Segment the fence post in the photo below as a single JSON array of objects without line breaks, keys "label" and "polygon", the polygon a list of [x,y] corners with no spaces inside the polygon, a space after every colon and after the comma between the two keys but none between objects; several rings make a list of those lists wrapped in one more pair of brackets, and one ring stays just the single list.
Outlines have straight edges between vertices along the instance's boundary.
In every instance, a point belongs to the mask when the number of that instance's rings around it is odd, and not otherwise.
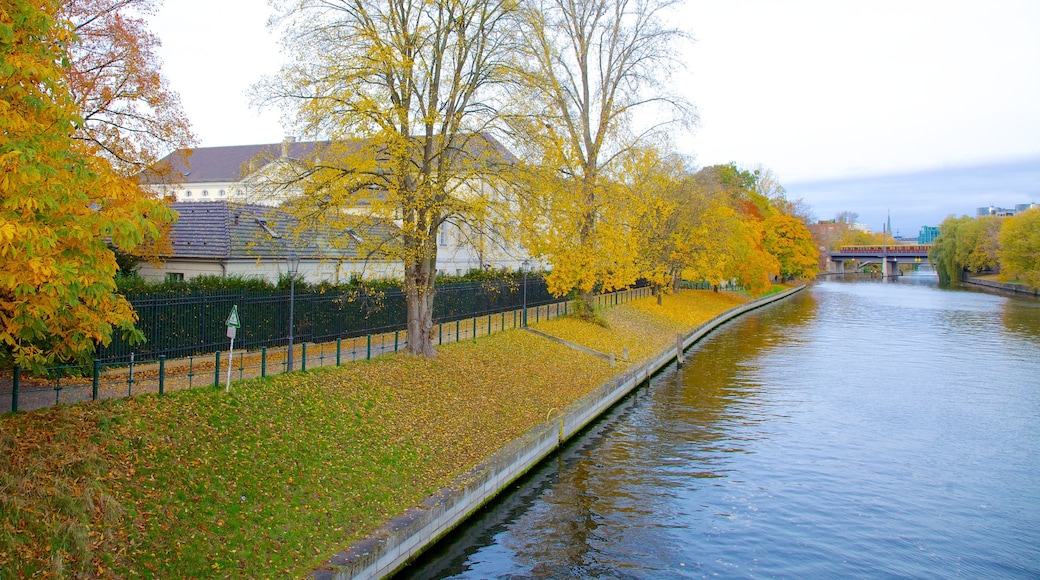
[{"label": "fence post", "polygon": [[341,355],[342,337],[338,337],[336,345],[336,363],[337,367],[341,365]]},{"label": "fence post", "polygon": [[477,337],[477,317],[473,317],[473,326],[472,339],[475,341]]},{"label": "fence post", "polygon": [[371,353],[372,335],[368,333],[367,338],[367,347],[366,360],[370,360],[371,358]]},{"label": "fence post", "polygon": [[460,338],[460,320],[456,320],[456,342],[459,342]]},{"label": "fence post", "polygon": [[261,346],[261,378],[266,377],[266,359],[267,351],[266,346]]},{"label": "fence post", "polygon": [[92,400],[98,400],[99,392],[99,385],[100,363],[99,359],[95,358],[93,361],[92,386]]},{"label": "fence post", "polygon": [[306,350],[306,340],[301,343],[301,371],[306,372],[307,357]]},{"label": "fence post", "polygon": [[20,367],[16,365],[13,369],[12,380],[12,405],[11,412],[18,412],[18,395],[20,379]]},{"label": "fence post", "polygon": [[399,331],[395,329],[394,349],[394,353],[398,352],[399,342]]},{"label": "fence post", "polygon": [[443,343],[443,323],[438,323],[438,345],[444,344]]},{"label": "fence post", "polygon": [[213,382],[214,388],[219,388],[220,382],[220,357],[221,353],[218,349],[215,353],[215,363],[214,384]]},{"label": "fence post", "polygon": [[158,383],[159,395],[164,395],[165,364],[165,355],[159,355],[159,370]]}]

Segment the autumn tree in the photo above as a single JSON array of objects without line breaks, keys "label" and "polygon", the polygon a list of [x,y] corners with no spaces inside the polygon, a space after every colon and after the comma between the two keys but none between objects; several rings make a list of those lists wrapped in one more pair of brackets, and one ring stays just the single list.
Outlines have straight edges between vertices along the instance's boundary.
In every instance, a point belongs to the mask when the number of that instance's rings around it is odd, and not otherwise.
[{"label": "autumn tree", "polygon": [[819,253],[811,234],[802,221],[796,217],[785,213],[779,213],[766,219],[764,225],[763,249],[776,257],[780,265],[780,275],[786,279],[805,279],[814,278],[819,270]]},{"label": "autumn tree", "polygon": [[1019,280],[1035,289],[1040,289],[1040,208],[1033,208],[1006,219],[999,234],[1000,245],[999,254],[1001,269],[1001,281]]},{"label": "autumn tree", "polygon": [[438,228],[450,220],[486,223],[492,204],[502,201],[502,192],[494,187],[494,173],[511,162],[507,153],[487,132],[497,118],[496,88],[504,77],[513,27],[509,23],[513,2],[490,0],[283,0],[274,2],[284,34],[283,44],[289,60],[277,77],[265,80],[255,88],[258,104],[284,106],[302,134],[328,140],[324,145],[280,165],[256,191],[286,198],[286,210],[294,213],[301,224],[337,229],[346,237],[346,226],[360,215],[398,223],[400,237],[379,250],[403,262],[407,310],[407,342],[411,353],[434,356],[432,337]]},{"label": "autumn tree", "polygon": [[[630,210],[635,202],[631,189],[624,187],[624,160],[635,146],[652,142],[670,126],[691,119],[691,109],[682,99],[668,94],[669,71],[682,68],[674,59],[674,44],[683,34],[665,24],[671,0],[534,0],[522,4],[522,35],[526,45],[518,87],[514,93],[517,107],[511,121],[512,136],[529,164],[525,192],[530,198],[524,231],[529,249],[553,265],[547,280],[550,291],[559,296],[575,290],[590,313],[593,290],[621,288],[635,281],[638,250]],[[635,122],[639,112],[644,122]]]},{"label": "autumn tree", "polygon": [[[160,40],[149,30],[145,18],[155,13],[161,5],[161,0],[67,0],[62,3],[60,16],[68,21],[75,36],[68,45],[67,84],[82,118],[74,134],[107,159],[115,170],[128,177],[147,172],[147,181],[153,183],[178,180],[182,177],[155,163],[169,151],[182,150],[194,144],[195,139],[177,94],[162,74],[162,64],[156,52]],[[142,258],[156,263],[171,253],[169,226],[160,224],[160,236],[136,247],[133,255],[121,253],[127,264]],[[148,198],[156,194],[143,185],[138,194]]]},{"label": "autumn tree", "polygon": [[68,45],[68,87],[83,119],[74,136],[92,143],[114,168],[126,175],[135,175],[147,168],[154,170],[153,164],[166,153],[188,147],[195,141],[189,123],[181,106],[178,94],[172,90],[162,74],[161,63],[156,52],[161,42],[148,28],[144,17],[156,13],[162,0],[67,0],[62,2],[61,17],[70,21],[75,37]]},{"label": "autumn tree", "polygon": [[961,273],[965,271],[976,273],[992,269],[997,266],[1000,229],[1003,218],[992,216],[983,216],[976,218],[965,216],[958,218],[950,216],[940,224],[940,236],[934,241],[929,253],[929,259],[943,284],[959,281]]},{"label": "autumn tree", "polygon": [[117,328],[130,338],[142,338],[133,326],[136,316],[128,302],[115,291],[116,260],[105,239],[127,251],[158,234],[158,226],[173,219],[170,211],[162,204],[141,197],[137,183],[114,169],[92,144],[75,138],[83,122],[61,65],[70,58],[65,49],[73,40],[73,32],[59,16],[61,5],[57,0],[4,0],[0,5],[0,72],[4,80],[0,88],[0,256],[0,366],[20,365],[38,371],[55,362],[88,360],[97,344],[107,344]]}]

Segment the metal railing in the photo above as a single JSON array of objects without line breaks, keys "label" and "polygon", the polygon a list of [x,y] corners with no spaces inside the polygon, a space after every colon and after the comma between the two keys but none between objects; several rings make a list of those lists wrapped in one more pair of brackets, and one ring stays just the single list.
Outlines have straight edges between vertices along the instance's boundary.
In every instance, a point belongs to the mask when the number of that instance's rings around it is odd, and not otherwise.
[{"label": "metal railing", "polygon": [[[125,361],[95,359],[91,365],[49,367],[46,377],[32,377],[17,368],[0,370],[0,409],[14,412],[94,400],[126,397],[144,393],[165,393],[173,390],[225,386],[229,377],[236,381],[279,374],[286,370],[287,349],[283,346],[270,347],[266,345],[236,349],[230,359],[220,347],[228,343],[226,338],[209,352],[173,358],[164,354],[148,357],[132,355]],[[403,328],[352,336],[341,336],[328,340],[308,338],[294,344],[295,368],[301,372],[316,368],[341,365],[408,349]],[[465,317],[456,317],[436,322],[433,337],[436,345],[450,344],[524,326],[524,308],[515,308]],[[568,299],[539,303],[529,303],[526,312],[527,324],[533,324],[573,313],[573,304]],[[641,287],[596,296],[596,307],[608,308],[652,295],[651,287]]]}]

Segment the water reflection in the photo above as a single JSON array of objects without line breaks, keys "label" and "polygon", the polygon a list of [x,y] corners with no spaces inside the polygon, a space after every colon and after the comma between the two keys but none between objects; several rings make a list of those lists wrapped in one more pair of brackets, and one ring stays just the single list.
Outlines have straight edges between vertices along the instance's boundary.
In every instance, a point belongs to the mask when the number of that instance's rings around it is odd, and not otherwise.
[{"label": "water reflection", "polygon": [[402,576],[488,578],[763,576],[1040,576],[1040,488],[1034,484],[1040,479],[1040,388],[1035,380],[1040,351],[1037,302],[990,295],[948,291],[913,280],[911,284],[826,282],[796,298],[731,323],[689,353],[686,367],[659,375],[551,461],[539,467],[513,490]]}]

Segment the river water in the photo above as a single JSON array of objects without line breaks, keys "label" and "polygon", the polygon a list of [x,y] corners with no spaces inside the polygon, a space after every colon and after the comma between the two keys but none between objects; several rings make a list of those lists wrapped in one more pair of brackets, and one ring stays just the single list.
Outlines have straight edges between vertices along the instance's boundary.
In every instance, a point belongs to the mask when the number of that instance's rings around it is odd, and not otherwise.
[{"label": "river water", "polygon": [[898,282],[826,282],[725,325],[689,351],[685,367],[666,369],[453,534],[399,576],[426,578],[634,578],[889,577],[1040,578],[1040,300],[937,288],[932,277],[906,277]]}]

